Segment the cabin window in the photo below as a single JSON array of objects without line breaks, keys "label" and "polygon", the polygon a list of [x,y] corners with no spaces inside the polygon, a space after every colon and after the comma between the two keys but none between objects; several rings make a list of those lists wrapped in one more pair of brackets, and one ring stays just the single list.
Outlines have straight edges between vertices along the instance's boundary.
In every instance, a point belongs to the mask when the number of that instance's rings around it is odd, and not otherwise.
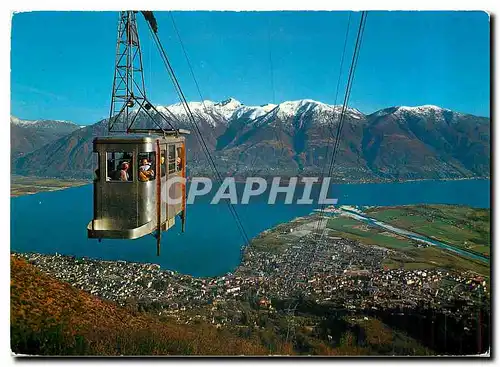
[{"label": "cabin window", "polygon": [[167,163],[165,159],[166,150],[161,150],[160,163],[161,177],[165,177],[166,173],[166,167]]},{"label": "cabin window", "polygon": [[183,161],[184,156],[182,153],[182,148],[183,147],[179,146],[177,148],[177,152],[176,169],[178,171],[182,171],[184,162]]},{"label": "cabin window", "polygon": [[156,167],[155,154],[154,152],[143,152],[138,154],[138,180],[141,182],[146,182],[155,180],[156,176],[156,172],[155,171]]},{"label": "cabin window", "polygon": [[94,174],[94,181],[99,181],[100,179],[99,159],[99,153],[97,152],[93,152],[92,157],[92,167]]},{"label": "cabin window", "polygon": [[106,155],[107,160],[107,164],[106,181],[111,181],[122,182],[133,181],[132,171],[133,163],[133,152],[107,152]]},{"label": "cabin window", "polygon": [[176,150],[175,145],[169,145],[168,148],[168,173],[174,173],[176,170]]}]

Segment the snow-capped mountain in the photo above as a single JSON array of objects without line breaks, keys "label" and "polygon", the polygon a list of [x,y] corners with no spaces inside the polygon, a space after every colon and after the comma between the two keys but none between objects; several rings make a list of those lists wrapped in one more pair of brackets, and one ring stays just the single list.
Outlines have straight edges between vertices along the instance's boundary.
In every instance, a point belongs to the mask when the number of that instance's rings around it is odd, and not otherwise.
[{"label": "snow-capped mountain", "polygon": [[242,105],[241,107],[234,111],[234,112],[231,116],[231,120],[244,119],[250,121],[258,118],[268,113],[278,106],[274,104],[266,104],[261,106],[246,106]]},{"label": "snow-capped mountain", "polygon": [[[221,124],[226,126],[233,121],[240,119],[244,119],[249,122],[254,122],[260,125],[272,123],[274,119],[286,120],[290,118],[294,118],[308,114],[312,114],[316,117],[315,121],[319,123],[330,123],[332,118],[337,117],[341,112],[343,106],[334,106],[309,99],[298,100],[294,101],[286,101],[279,104],[266,104],[259,106],[248,106],[233,98],[220,102],[216,102],[208,100],[201,102],[189,102],[188,105],[190,110],[194,116],[203,120],[213,127],[215,127]],[[188,115],[185,108],[181,103],[165,106],[157,106],[157,109],[169,117],[171,112],[182,122],[188,121]],[[345,113],[352,118],[357,119],[362,119],[365,115],[356,109],[348,108]]]},{"label": "snow-capped mountain", "polygon": [[[292,120],[300,117],[299,121],[307,116],[311,116],[315,122],[322,124],[327,123],[331,123],[333,119],[338,118],[342,108],[341,106],[333,106],[308,99],[295,101],[286,101],[277,105],[275,104],[266,104],[258,106],[246,105],[233,98],[220,102],[216,102],[208,100],[201,102],[188,102],[189,109],[195,118],[201,125],[205,124],[214,129],[222,127],[226,128],[231,124],[236,122],[246,124],[255,124],[258,126],[268,124],[272,125],[275,120],[287,120],[289,124],[293,124]],[[158,110],[168,117],[174,115],[180,122],[184,128],[190,128],[190,123],[185,105],[178,103],[173,105],[161,106],[157,106]],[[355,119],[361,119],[365,115],[356,109],[348,108],[345,114]]]},{"label": "snow-capped mountain", "polygon": [[[285,121],[291,125],[297,124],[301,125],[306,119],[309,119],[315,123],[320,124],[332,124],[339,116],[342,110],[342,106],[334,106],[308,99],[302,99],[304,100],[288,101],[281,103],[260,118],[255,120],[256,124],[261,126],[267,124],[272,124],[276,121]],[[355,109],[347,108],[345,114],[347,117],[355,119],[363,119],[366,115]]]},{"label": "snow-capped mountain", "polygon": [[451,122],[453,117],[466,115],[449,109],[433,105],[422,105],[420,106],[397,106],[384,109],[377,111],[370,116],[384,116],[390,114],[404,118],[407,117],[412,117],[428,119],[437,119],[442,121]]},{"label": "snow-capped mountain", "polygon": [[[194,116],[203,120],[209,125],[214,128],[220,125],[227,125],[233,114],[237,111],[245,107],[238,101],[232,98],[226,100],[221,102],[215,102],[208,100],[200,102],[189,102],[188,104],[189,110]],[[184,123],[188,121],[188,112],[183,104],[179,103],[167,106],[157,106],[158,110],[167,116],[171,116],[170,113],[176,116],[180,121]]]},{"label": "snow-capped mountain", "polygon": [[66,129],[70,129],[70,130],[78,125],[70,121],[62,120],[23,120],[18,118],[14,116],[10,116],[10,123],[22,127],[26,127],[46,129],[62,130]]},{"label": "snow-capped mountain", "polygon": [[[293,117],[311,112],[316,114],[319,118],[323,114],[328,114],[339,115],[343,107],[338,105],[335,106],[316,101],[309,99],[302,99],[304,100],[288,101],[279,104],[276,110],[276,117],[284,119],[285,118]],[[347,108],[345,113],[356,118],[361,118],[365,116],[358,110],[352,108]],[[328,122],[323,120],[318,120],[317,122],[321,123]]]},{"label": "snow-capped mountain", "polygon": [[440,113],[444,111],[451,111],[451,110],[434,105],[421,105],[419,106],[401,106],[397,107],[399,111],[403,112],[418,113],[422,114],[435,113]]},{"label": "snow-capped mountain", "polygon": [[[400,106],[386,108],[367,115],[353,108],[346,108],[333,175],[342,180],[404,179],[488,176],[490,167],[490,119],[456,112],[432,105],[414,107]],[[190,102],[189,107],[209,149],[212,153],[220,172],[233,175],[318,174],[331,158],[331,148],[334,143],[342,107],[307,99],[255,106],[245,104],[233,98],[218,102],[207,100],[200,102]],[[80,129],[17,160],[15,171],[22,174],[66,175],[91,173],[92,138],[106,131],[105,121],[98,124]],[[190,175],[210,175],[211,171],[194,131],[187,139]],[[173,114],[179,122],[178,127],[192,130],[192,126],[182,104],[157,107],[165,115]],[[50,159],[51,155],[63,151],[70,157],[65,164]],[[144,116],[137,120],[145,123]]]},{"label": "snow-capped mountain", "polygon": [[23,120],[14,116],[10,116],[11,136],[11,152],[13,156],[21,155],[35,150],[76,130],[81,127],[69,121],[53,120]]}]

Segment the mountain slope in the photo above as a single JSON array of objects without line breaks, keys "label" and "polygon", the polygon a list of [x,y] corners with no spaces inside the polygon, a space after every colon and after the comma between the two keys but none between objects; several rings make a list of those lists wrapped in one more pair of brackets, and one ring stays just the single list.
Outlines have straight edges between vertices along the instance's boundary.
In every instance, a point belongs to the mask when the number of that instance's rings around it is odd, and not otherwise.
[{"label": "mountain slope", "polygon": [[[361,181],[366,180],[397,180],[435,178],[489,177],[490,165],[490,119],[454,112],[440,107],[428,105],[416,107],[392,107],[367,115],[355,109],[347,109],[344,120],[332,176],[339,180]],[[278,105],[246,106],[231,98],[222,102],[190,102],[190,108],[221,173],[242,177],[257,174],[266,176],[273,175],[319,175],[326,166],[326,173],[331,162],[332,148],[338,128],[341,106],[334,106],[311,100],[287,101]],[[96,126],[84,128],[60,139],[17,160],[14,171],[19,174],[79,177],[91,177],[91,144],[93,137],[105,132],[104,120]],[[175,117],[177,127],[191,129],[191,135],[187,137],[189,170],[192,175],[208,175],[212,173],[202,147],[183,107],[179,104],[166,107],[157,107],[162,112],[168,115],[167,108]],[[138,120],[144,122],[144,116],[139,116]]]},{"label": "mountain slope", "polygon": [[213,355],[265,355],[270,352],[254,341],[242,339],[224,330],[217,330],[214,326],[200,324],[193,326],[181,325],[146,314],[129,310],[98,298],[42,273],[23,260],[11,255],[11,348],[14,353],[45,355],[182,355],[190,354]]},{"label": "mountain slope", "polygon": [[[107,135],[107,120],[103,120],[95,124],[82,128],[16,160],[13,169],[15,173],[22,175],[30,175],[56,177],[62,176],[72,178],[92,178],[92,142],[95,137]],[[207,147],[212,153],[215,149],[218,137],[226,130],[233,113],[243,105],[239,102],[231,98],[217,103],[211,101],[197,102],[190,102],[189,106],[195,118],[196,123],[205,140]],[[158,110],[166,116],[171,117],[167,109],[176,116],[177,121],[174,122],[176,127],[191,130],[191,134],[187,136],[187,151],[189,162],[193,173],[200,172],[210,173],[207,160],[202,147],[197,138],[197,133],[193,128],[183,107],[179,104],[168,106],[157,106]],[[147,127],[148,117],[143,113],[138,116],[134,127]]]},{"label": "mountain slope", "polygon": [[[293,175],[305,173],[318,173],[327,162],[327,154],[331,157],[332,149],[327,147],[333,145],[341,109],[341,106],[332,106],[311,100],[285,102],[251,121],[235,121],[230,124],[225,134],[220,137],[218,141],[221,156],[227,161],[238,165],[237,171],[252,169],[255,173],[266,174],[273,174],[277,173]],[[366,118],[365,114],[353,109],[347,109],[343,130],[348,132],[345,138],[341,139],[339,160],[342,164],[342,169],[348,171],[352,168],[358,172],[365,171],[364,163],[357,158],[356,142],[352,142],[353,137],[348,135],[359,135]]]},{"label": "mountain slope", "polygon": [[31,152],[76,130],[80,127],[72,122],[65,121],[45,120],[22,120],[16,117],[12,116],[10,118],[11,140],[11,153],[13,157],[16,157]]},{"label": "mountain slope", "polygon": [[441,178],[467,176],[484,176],[489,175],[490,160],[489,152],[490,148],[490,124],[489,119],[455,112],[435,106],[421,106],[419,107],[398,107],[382,110],[368,116],[369,123],[364,130],[362,146],[365,158],[370,169],[390,178]]},{"label": "mountain slope", "polygon": [[92,177],[92,141],[94,137],[103,135],[106,131],[106,121],[102,120],[96,124],[79,129],[53,142],[48,144],[33,152],[19,158],[15,161],[14,171],[19,174],[26,175],[53,177],[80,178],[88,178]]}]

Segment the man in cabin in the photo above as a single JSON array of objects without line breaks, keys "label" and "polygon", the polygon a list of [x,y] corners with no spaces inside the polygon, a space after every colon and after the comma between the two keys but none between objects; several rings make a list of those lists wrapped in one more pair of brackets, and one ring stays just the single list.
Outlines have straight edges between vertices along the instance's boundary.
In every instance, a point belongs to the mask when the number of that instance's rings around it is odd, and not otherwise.
[{"label": "man in cabin", "polygon": [[148,162],[147,158],[143,158],[141,162],[141,166],[139,166],[139,180],[143,182],[147,182],[148,181],[154,176],[154,172],[151,168],[151,166]]},{"label": "man in cabin", "polygon": [[129,167],[129,163],[127,162],[123,162],[121,167],[120,174],[120,181],[128,181],[129,179],[129,175],[128,171]]}]

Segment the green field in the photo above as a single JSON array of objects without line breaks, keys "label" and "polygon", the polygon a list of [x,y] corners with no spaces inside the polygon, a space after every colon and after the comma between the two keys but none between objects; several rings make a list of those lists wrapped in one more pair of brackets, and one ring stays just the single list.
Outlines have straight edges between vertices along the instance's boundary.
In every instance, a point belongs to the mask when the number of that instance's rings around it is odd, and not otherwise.
[{"label": "green field", "polygon": [[354,219],[346,217],[336,217],[329,219],[327,227],[337,232],[344,237],[359,241],[366,244],[372,244],[394,249],[401,249],[413,246],[412,241],[401,237],[395,237],[374,227],[369,227]]},{"label": "green field", "polygon": [[[379,207],[366,209],[365,214],[392,224],[399,228],[404,228],[431,237],[458,247],[464,242],[460,236],[464,236],[468,242],[467,250],[489,253],[489,226],[490,214],[488,210],[446,205],[434,205],[428,206],[419,205],[399,207]],[[383,266],[392,269],[400,268],[407,269],[425,269],[437,267],[454,271],[475,273],[489,279],[490,275],[490,264],[477,260],[473,260],[449,251],[432,246],[424,247],[411,240],[346,216],[336,216],[328,219],[327,228],[332,230],[332,235],[358,241],[364,244],[384,247],[393,250],[384,261]],[[252,248],[256,251],[279,253],[288,247],[289,243],[297,240],[290,233],[291,228],[295,229],[309,222],[317,220],[316,216],[309,216],[276,226],[272,230],[264,232],[252,240]]]},{"label": "green field", "polygon": [[[378,228],[369,226],[349,217],[340,216],[329,219],[327,227],[335,231],[339,236],[359,241],[368,245],[375,245],[396,250],[383,264],[386,268],[423,269],[437,267],[462,272],[471,272],[489,278],[490,274],[490,265],[482,262],[463,257],[457,254],[431,246],[427,247],[417,247],[415,242],[403,237],[394,237]],[[437,206],[432,206],[433,210],[425,211],[422,206],[392,207],[383,207],[371,208],[365,211],[368,215],[399,227],[411,230],[431,237],[431,233],[436,234],[436,230],[432,231],[431,228],[440,228],[441,237],[434,237],[447,243],[454,244],[449,238],[453,238],[456,243],[461,243],[459,235],[454,232],[459,220],[463,229],[459,233],[470,239],[475,239],[479,242],[475,246],[483,246],[489,250],[489,246],[481,245],[479,233],[487,228],[489,238],[489,211],[470,208],[449,206]],[[439,212],[439,222],[430,222],[430,225],[424,222],[424,215],[437,217]],[[443,234],[454,234],[447,237]],[[446,215],[449,209],[450,216]],[[416,212],[421,215],[412,214]]]},{"label": "green field", "polygon": [[491,214],[489,209],[479,209],[462,206],[448,205],[415,205],[416,206],[380,207],[367,209],[365,213],[370,216],[400,228],[412,231],[463,249],[479,253],[485,256],[490,256],[490,218]]}]

